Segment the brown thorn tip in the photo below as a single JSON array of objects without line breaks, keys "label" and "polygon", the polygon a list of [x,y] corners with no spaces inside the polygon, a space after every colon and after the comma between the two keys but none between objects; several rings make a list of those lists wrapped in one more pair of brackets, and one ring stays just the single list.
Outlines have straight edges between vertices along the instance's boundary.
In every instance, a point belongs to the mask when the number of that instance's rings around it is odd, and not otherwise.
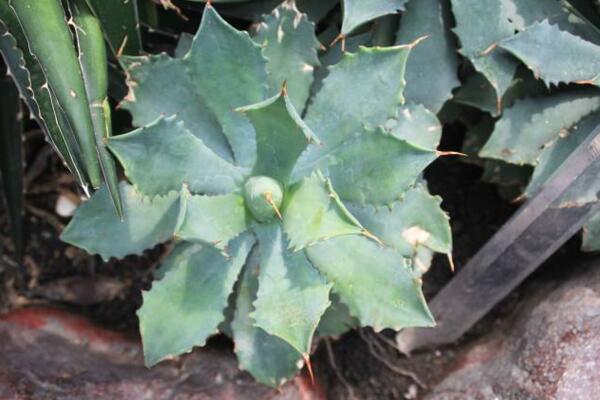
[{"label": "brown thorn tip", "polygon": [[302,356],[306,364],[307,368],[311,381],[312,385],[316,384],[315,383],[315,380],[311,362],[308,354],[302,354]]},{"label": "brown thorn tip", "polygon": [[414,48],[416,46],[421,42],[429,38],[431,36],[428,34],[419,37],[412,42],[407,45],[410,49]]},{"label": "brown thorn tip", "polygon": [[126,34],[120,46],[117,51],[116,56],[118,58],[120,58],[122,55],[127,44],[128,40],[128,36]]},{"label": "brown thorn tip", "polygon": [[282,216],[277,206],[273,200],[271,192],[265,192],[263,195],[268,204],[273,208],[276,214],[280,220],[283,220]]},{"label": "brown thorn tip", "polygon": [[288,85],[287,80],[284,80],[282,84],[281,91],[281,95],[283,96],[287,96],[288,94]]},{"label": "brown thorn tip", "polygon": [[212,7],[212,0],[207,0],[206,3],[206,7],[208,8]]},{"label": "brown thorn tip", "polygon": [[455,270],[455,265],[453,260],[452,255],[451,253],[447,253],[448,260],[450,265],[450,269],[454,274]]},{"label": "brown thorn tip", "polygon": [[495,42],[493,43],[480,53],[480,56],[486,56],[492,52],[497,46],[497,43]]},{"label": "brown thorn tip", "polygon": [[342,47],[344,47],[344,44],[346,36],[344,34],[340,33],[339,35],[335,37],[333,41],[330,43],[329,47],[331,47],[335,45],[338,41],[343,41],[342,43]]},{"label": "brown thorn tip", "polygon": [[369,238],[375,241],[380,245],[383,247],[385,247],[384,243],[376,236],[372,233],[366,229],[362,229],[361,233],[368,238]]},{"label": "brown thorn tip", "polygon": [[464,153],[453,151],[436,151],[437,155],[441,157],[442,156],[459,156],[468,157],[468,155]]}]

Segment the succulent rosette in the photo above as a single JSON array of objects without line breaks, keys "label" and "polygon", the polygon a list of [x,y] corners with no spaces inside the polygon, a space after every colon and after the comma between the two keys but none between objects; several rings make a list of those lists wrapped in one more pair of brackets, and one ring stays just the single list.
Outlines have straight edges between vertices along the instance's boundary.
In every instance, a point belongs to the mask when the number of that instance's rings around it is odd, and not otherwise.
[{"label": "succulent rosette", "polygon": [[174,241],[174,248],[164,261],[138,313],[146,363],[150,366],[203,345],[208,337],[220,331],[232,337],[240,365],[261,382],[275,387],[294,374],[309,357],[316,336],[338,335],[355,326],[399,329],[411,326],[432,326],[434,322],[423,298],[420,279],[434,252],[448,253],[452,250],[448,219],[440,207],[440,199],[430,195],[421,176],[424,169],[438,156],[439,124],[434,115],[421,106],[403,103],[404,69],[413,45],[365,48],[344,55],[322,81],[315,82],[314,71],[319,65],[313,24],[288,1],[264,19],[252,36],[232,28],[208,5],[194,40],[180,45],[176,57],[161,55],[125,58],[131,91],[123,103],[139,129],[109,139],[108,147],[121,164],[130,183],[120,183],[124,220],[117,219],[107,189],[101,189],[79,208],[61,238],[105,259],[137,254],[160,243]]}]

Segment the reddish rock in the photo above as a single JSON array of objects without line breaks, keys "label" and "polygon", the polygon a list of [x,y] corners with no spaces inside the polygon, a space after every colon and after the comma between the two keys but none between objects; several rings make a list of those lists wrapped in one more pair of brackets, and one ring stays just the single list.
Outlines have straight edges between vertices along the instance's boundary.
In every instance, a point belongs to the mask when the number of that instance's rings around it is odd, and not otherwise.
[{"label": "reddish rock", "polygon": [[443,381],[434,388],[427,398],[431,400],[478,399],[594,399],[600,397],[600,264],[596,261],[575,277],[558,286],[547,285],[538,289],[519,309],[515,317],[499,326],[497,330],[470,347],[459,356]]},{"label": "reddish rock", "polygon": [[68,399],[72,400],[105,399],[117,400],[122,399],[142,400],[146,399],[201,400],[319,400],[324,398],[305,376],[301,376],[277,391],[256,383],[248,374],[239,370],[234,355],[222,349],[206,348],[169,362],[164,362],[151,369],[143,367],[141,349],[136,339],[95,326],[85,318],[59,309],[37,307],[16,310],[0,318],[0,399]]}]

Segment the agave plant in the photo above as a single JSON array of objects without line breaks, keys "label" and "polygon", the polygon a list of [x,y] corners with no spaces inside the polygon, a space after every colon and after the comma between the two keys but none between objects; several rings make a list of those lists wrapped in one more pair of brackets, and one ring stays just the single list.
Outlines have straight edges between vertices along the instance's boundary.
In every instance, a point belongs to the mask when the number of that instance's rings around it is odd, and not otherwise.
[{"label": "agave plant", "polygon": [[347,53],[329,72],[316,94],[309,100],[318,45],[312,24],[287,1],[264,19],[252,37],[231,27],[210,5],[205,9],[199,30],[191,42],[178,48],[179,58],[161,55],[125,58],[131,91],[122,105],[131,112],[139,129],[108,139],[108,146],[122,166],[130,183],[120,183],[124,220],[115,217],[107,189],[101,189],[80,207],[61,238],[105,259],[133,254],[174,239],[175,247],[159,269],[138,313],[146,363],[150,366],[203,345],[217,330],[232,336],[240,365],[261,382],[275,387],[294,374],[309,358],[315,335],[337,335],[357,325],[383,329],[434,325],[422,295],[420,278],[433,252],[450,253],[451,243],[448,219],[440,207],[440,199],[429,194],[420,174],[438,155],[439,130],[422,122],[429,114],[417,107],[402,109],[405,66],[414,44],[382,48],[361,48],[354,54]]},{"label": "agave plant", "polygon": [[[586,6],[575,7],[567,1],[549,1],[535,7],[523,0],[511,0],[515,7],[507,7],[494,1],[473,2],[462,0],[452,0],[453,10],[457,20],[456,31],[463,44],[462,52],[472,58],[473,65],[482,75],[473,75],[457,93],[455,100],[481,109],[498,118],[485,117],[467,133],[466,151],[486,159],[484,178],[509,189],[510,196],[522,198],[533,196],[561,165],[576,147],[592,134],[600,121],[600,28],[591,2]],[[563,196],[557,207],[572,207],[598,201],[597,194],[600,189],[600,179],[582,184]],[[594,216],[584,228],[583,250],[600,250],[599,216]],[[481,8],[496,7],[497,13],[481,13],[477,24],[473,24],[473,10],[470,3],[477,3]],[[483,38],[477,33],[486,32],[485,40],[475,43],[474,38]],[[588,6],[586,17],[580,10]]]}]

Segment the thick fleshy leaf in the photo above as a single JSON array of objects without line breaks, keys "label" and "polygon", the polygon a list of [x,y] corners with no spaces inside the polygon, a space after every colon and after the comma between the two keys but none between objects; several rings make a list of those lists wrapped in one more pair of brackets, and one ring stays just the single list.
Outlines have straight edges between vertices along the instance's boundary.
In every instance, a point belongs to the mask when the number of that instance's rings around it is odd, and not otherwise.
[{"label": "thick fleshy leaf", "polygon": [[593,251],[595,252],[600,251],[600,213],[597,213],[587,222],[583,229],[582,251],[592,252]]},{"label": "thick fleshy leaf", "polygon": [[183,123],[173,116],[168,118],[160,119],[153,123],[124,135],[109,138],[109,147],[123,166],[126,174],[133,184],[142,192],[148,195],[163,194],[171,190],[179,190],[185,182],[193,193],[222,194],[235,190],[243,180],[245,171],[225,161],[208,148],[203,142],[184,128]]},{"label": "thick fleshy leaf", "polygon": [[518,61],[503,50],[495,48],[498,42],[513,35],[515,27],[511,23],[513,15],[510,10],[511,0],[503,2],[495,0],[452,0],[452,9],[456,22],[455,32],[458,36],[462,45],[460,52],[470,60],[478,71],[484,75],[495,89],[497,102],[508,88],[518,65]]},{"label": "thick fleshy leaf", "polygon": [[452,96],[452,89],[460,85],[457,77],[458,63],[458,58],[448,26],[449,14],[448,5],[445,1],[435,0],[411,0],[406,7],[406,11],[402,13],[402,18],[396,41],[400,44],[410,43],[423,36],[428,36],[425,40],[417,45],[412,51],[406,67],[405,77],[407,84],[404,94],[408,101],[423,105],[433,112],[438,113],[445,101]]},{"label": "thick fleshy leaf", "polygon": [[79,155],[80,151],[72,130],[66,121],[66,117],[61,109],[55,108],[57,101],[49,89],[41,66],[35,57],[29,52],[27,41],[16,16],[6,1],[0,1],[0,52],[8,68],[9,73],[17,86],[20,95],[29,109],[30,115],[38,124],[45,134],[46,138],[74,175],[80,185],[87,191],[88,184]]},{"label": "thick fleshy leaf", "polygon": [[35,57],[41,65],[46,81],[64,113],[77,138],[86,174],[94,187],[99,187],[102,182],[101,172],[97,154],[96,142],[82,74],[76,50],[71,35],[61,0],[47,0],[43,1],[27,0],[8,0],[8,3],[16,13],[27,40],[29,50]]},{"label": "thick fleshy leaf", "polygon": [[162,115],[169,116],[175,114],[178,120],[184,121],[186,127],[218,155],[228,161],[234,159],[239,166],[250,167],[254,164],[255,154],[254,131],[249,121],[242,115],[234,111],[235,108],[259,102],[266,98],[266,61],[262,55],[260,47],[252,41],[247,33],[238,31],[225,22],[212,7],[206,7],[199,30],[194,38],[191,50],[182,58],[173,59],[165,55],[127,59],[131,91],[123,106],[133,114],[135,125],[146,125]]},{"label": "thick fleshy leaf", "polygon": [[254,303],[255,311],[250,315],[256,322],[256,326],[262,328],[267,332],[284,340],[306,358],[310,353],[313,336],[322,315],[330,304],[329,297],[331,285],[326,282],[308,261],[304,252],[293,252],[288,249],[288,244],[283,235],[283,231],[279,223],[267,225],[261,225],[256,228],[258,238],[260,259],[259,286],[257,297]]},{"label": "thick fleshy leaf", "polygon": [[361,236],[343,236],[310,246],[306,251],[310,260],[325,276],[328,280],[334,283],[333,290],[348,307],[352,315],[358,318],[362,326],[370,326],[377,330],[388,328],[398,330],[405,327],[418,326],[433,326],[434,322],[422,296],[420,280],[414,278],[412,272],[407,266],[403,256],[398,252],[390,248],[382,247],[373,241]]},{"label": "thick fleshy leaf", "polygon": [[315,140],[312,132],[298,114],[290,100],[284,87],[279,94],[263,102],[249,106],[240,108],[237,110],[246,114],[254,126],[256,134],[256,147],[257,151],[256,162],[252,171],[252,176],[268,176],[283,184],[287,183],[297,159],[310,142]]},{"label": "thick fleshy leaf", "polygon": [[384,129],[397,138],[426,149],[435,150],[438,146],[441,139],[442,131],[442,126],[436,115],[422,105],[413,103],[408,103],[400,109],[398,116],[387,121],[384,126]]},{"label": "thick fleshy leaf", "polygon": [[322,146],[310,146],[300,159],[294,170],[293,180],[297,181],[311,174],[317,167],[324,156],[366,128],[374,129],[397,115],[398,108],[404,101],[402,94],[405,84],[403,77],[406,63],[411,46],[397,46],[382,48],[370,48],[360,47],[356,54],[346,53],[340,62],[331,68],[327,77],[323,82],[321,90],[316,94],[307,111],[305,122],[322,142]]},{"label": "thick fleshy leaf", "polygon": [[254,321],[250,316],[254,310],[253,302],[255,301],[258,288],[259,261],[257,251],[252,251],[238,285],[234,316],[231,326],[235,345],[234,350],[236,354],[241,368],[248,371],[257,381],[272,387],[278,387],[297,372],[303,361],[300,354],[286,342],[275,336],[270,335],[260,328],[256,326]]},{"label": "thick fleshy leaf", "polygon": [[590,84],[600,86],[600,47],[568,32],[560,30],[558,26],[552,25],[547,21],[543,21],[527,28],[522,32],[511,38],[504,39],[499,46],[508,51],[519,59],[531,69],[537,77],[539,77],[549,84],[557,84],[563,82],[573,82]]},{"label": "thick fleshy leaf", "polygon": [[348,209],[363,225],[367,229],[374,234],[388,246],[397,250],[406,257],[412,257],[419,246],[424,246],[441,253],[450,253],[452,249],[452,239],[448,216],[441,208],[441,197],[429,195],[425,186],[419,185],[405,192],[400,200],[393,203],[388,207],[358,206],[349,204]]},{"label": "thick fleshy leaf", "polygon": [[343,0],[343,9],[344,15],[342,25],[342,34],[346,35],[354,30],[354,29],[367,22],[384,15],[393,14],[404,10],[404,5],[409,0]]},{"label": "thick fleshy leaf", "polygon": [[315,25],[309,21],[305,14],[300,13],[293,1],[285,1],[270,14],[264,17],[262,22],[257,26],[254,40],[263,46],[263,53],[267,60],[268,83],[272,90],[279,90],[286,81],[289,89],[290,98],[295,108],[301,112],[304,108],[309,95],[309,90],[312,83],[314,70],[319,64],[317,53],[320,44],[315,35]]},{"label": "thick fleshy leaf", "polygon": [[550,91],[543,82],[535,78],[531,72],[524,67],[517,69],[515,76],[509,87],[506,91],[501,101],[501,104],[497,103],[495,90],[483,75],[479,73],[472,74],[467,80],[456,92],[453,98],[456,102],[483,110],[496,117],[503,113],[501,108],[510,108],[518,99],[526,97],[535,97],[549,94]]},{"label": "thick fleshy leaf", "polygon": [[530,164],[535,165],[542,150],[560,137],[560,135],[583,117],[600,108],[600,91],[591,88],[587,90],[583,90],[561,93],[541,98],[533,98],[517,101],[511,108],[506,111],[496,125],[491,137],[480,152],[480,156],[499,159],[516,164]]},{"label": "thick fleshy leaf", "polygon": [[529,197],[534,195],[541,187],[562,164],[575,149],[580,144],[593,132],[594,128],[600,124],[600,113],[597,112],[584,118],[571,127],[565,137],[560,137],[550,146],[543,149],[540,155],[531,180],[525,191],[525,195]]},{"label": "thick fleshy leaf", "polygon": [[229,241],[247,229],[252,224],[252,219],[245,205],[243,196],[236,193],[214,196],[191,195],[185,187],[181,193],[182,203],[182,213],[175,235],[184,240],[204,243],[212,245],[223,250]]},{"label": "thick fleshy leaf", "polygon": [[103,32],[99,19],[95,17],[86,0],[69,0],[68,5],[73,23],[80,29],[75,29],[80,64],[95,137],[98,160],[104,180],[113,200],[118,217],[123,219],[123,211],[118,187],[119,183],[115,161],[106,146],[106,141],[112,134],[111,110],[108,100],[108,71],[107,54]]},{"label": "thick fleshy leaf", "polygon": [[142,41],[140,31],[141,30],[138,9],[138,0],[122,1],[124,0],[87,0],[94,13],[101,22],[103,30],[110,48],[115,55],[119,54],[136,55],[142,50]]},{"label": "thick fleshy leaf", "polygon": [[326,153],[322,154],[319,166],[325,175],[331,179],[334,188],[342,200],[364,204],[385,205],[397,199],[399,195],[409,188],[423,171],[438,156],[435,151],[417,147],[403,140],[398,139],[388,134],[381,129],[373,131],[366,131],[353,137]]},{"label": "thick fleshy leaf", "polygon": [[179,194],[175,192],[170,192],[164,196],[146,197],[139,193],[131,186],[122,182],[119,187],[123,204],[124,220],[120,221],[115,214],[111,198],[105,186],[100,189],[86,202],[79,207],[68,225],[61,235],[62,240],[84,249],[91,254],[99,254],[105,261],[112,257],[121,258],[131,254],[139,254],[143,251],[172,238],[177,222],[179,211]]},{"label": "thick fleshy leaf", "polygon": [[316,173],[292,187],[286,195],[286,201],[283,211],[283,222],[285,231],[290,241],[290,247],[297,251],[311,244],[337,236],[352,234],[362,234],[364,230],[353,216],[346,209],[333,189],[330,182],[322,177],[320,173]]},{"label": "thick fleshy leaf", "polygon": [[227,304],[227,300],[241,270],[254,243],[253,235],[247,234],[239,237],[230,244],[230,257],[226,258],[221,252],[210,246],[202,247],[201,245],[191,246],[186,250],[187,257],[177,257],[179,264],[173,267],[161,280],[154,283],[151,289],[143,294],[143,304],[138,313],[146,366],[151,366],[167,358],[191,351],[193,347],[204,345],[207,338],[215,332],[220,322],[224,320],[223,311]]},{"label": "thick fleshy leaf", "polygon": [[351,316],[347,306],[340,301],[338,296],[332,293],[330,297],[331,299],[331,304],[329,308],[327,308],[320,321],[315,334],[318,337],[337,337],[354,328],[359,326],[357,319]]}]

